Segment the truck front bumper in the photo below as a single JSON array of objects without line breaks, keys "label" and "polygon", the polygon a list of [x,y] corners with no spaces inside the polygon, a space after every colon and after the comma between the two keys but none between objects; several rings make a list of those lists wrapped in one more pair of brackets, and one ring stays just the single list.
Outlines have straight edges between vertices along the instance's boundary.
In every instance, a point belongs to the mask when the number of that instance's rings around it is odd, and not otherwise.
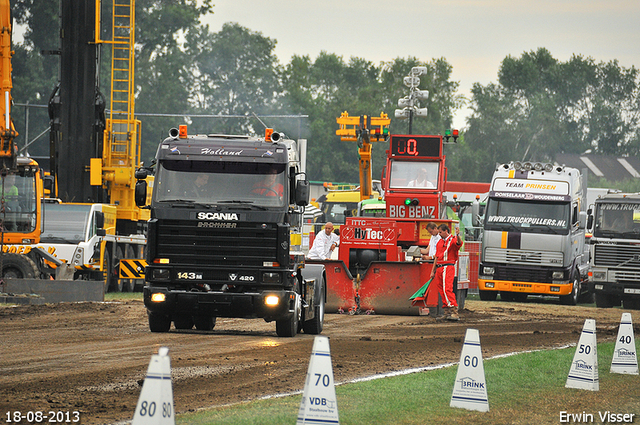
[{"label": "truck front bumper", "polygon": [[540,295],[553,295],[558,296],[571,294],[573,289],[573,285],[571,281],[564,283],[551,283],[529,282],[507,281],[480,278],[478,281],[478,289],[486,291],[494,291],[517,292]]},{"label": "truck front bumper", "polygon": [[622,297],[635,296],[640,297],[640,283],[631,283],[609,282],[595,281],[590,280],[588,283],[589,290],[594,293],[601,293],[614,295]]},{"label": "truck front bumper", "polygon": [[148,311],[168,315],[189,315],[193,316],[202,315],[218,317],[251,318],[263,318],[268,321],[287,319],[293,315],[295,308],[295,299],[296,295],[294,291],[280,290],[265,290],[260,292],[250,293],[204,292],[192,292],[173,290],[158,286],[145,286],[143,290],[144,298],[144,303]]}]

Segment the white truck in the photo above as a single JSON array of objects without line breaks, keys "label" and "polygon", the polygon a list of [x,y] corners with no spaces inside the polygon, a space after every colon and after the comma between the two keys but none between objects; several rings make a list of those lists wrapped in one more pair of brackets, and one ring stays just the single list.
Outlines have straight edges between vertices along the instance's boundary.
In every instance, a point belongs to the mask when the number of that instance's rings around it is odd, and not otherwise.
[{"label": "white truck", "polygon": [[592,297],[588,290],[589,257],[588,246],[585,242],[586,214],[586,189],[583,185],[583,177],[578,169],[551,164],[511,162],[497,166],[493,176],[485,212],[484,229],[479,268],[478,291],[482,300],[495,300],[499,293],[502,300],[523,301],[530,295],[544,295],[559,296],[562,303],[574,305],[580,302],[589,302]]},{"label": "white truck", "polygon": [[146,236],[136,234],[125,236],[116,234],[116,206],[98,203],[94,204],[47,202],[44,207],[44,222],[40,242],[37,246],[55,257],[61,264],[50,264],[56,270],[56,279],[105,280],[105,291],[134,291],[136,285],[142,287],[143,279],[118,279],[118,268],[119,260],[125,258],[129,259],[140,258],[146,243]]},{"label": "white truck", "polygon": [[588,229],[592,229],[593,235],[590,241],[591,257],[591,270],[589,278],[589,287],[595,294],[596,307],[606,308],[623,305],[626,309],[640,309],[640,193],[608,193],[596,199],[593,209],[589,211]]}]

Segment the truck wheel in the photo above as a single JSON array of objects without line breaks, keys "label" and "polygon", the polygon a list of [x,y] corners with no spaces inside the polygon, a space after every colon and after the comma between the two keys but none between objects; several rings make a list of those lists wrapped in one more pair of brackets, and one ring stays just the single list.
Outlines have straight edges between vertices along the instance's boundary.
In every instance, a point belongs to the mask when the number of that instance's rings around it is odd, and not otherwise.
[{"label": "truck wheel", "polygon": [[605,293],[597,292],[595,294],[595,298],[596,306],[599,308],[609,308],[613,307],[613,303],[610,295]]},{"label": "truck wheel", "polygon": [[117,274],[114,279],[114,273],[112,261],[111,253],[110,249],[105,249],[103,255],[103,259],[104,269],[103,273],[105,292],[121,292],[121,287],[118,286]]},{"label": "truck wheel", "polygon": [[295,300],[294,314],[290,318],[283,320],[276,320],[276,332],[279,337],[294,337],[297,333],[300,320],[301,316],[301,305],[300,296],[298,295]]},{"label": "truck wheel", "polygon": [[212,331],[215,326],[216,321],[216,317],[206,316],[202,316],[193,316],[193,322],[197,330],[204,331]]},{"label": "truck wheel", "polygon": [[37,266],[32,259],[24,255],[8,253],[9,254],[3,254],[2,260],[2,272],[1,274],[3,278],[32,279],[39,275]]},{"label": "truck wheel", "polygon": [[119,260],[123,258],[123,250],[122,246],[117,246],[115,253],[115,257],[113,260],[113,264],[109,272],[111,276],[111,286],[113,291],[118,293],[123,292],[124,279],[119,279]]},{"label": "truck wheel", "polygon": [[479,290],[479,295],[481,300],[484,301],[496,301],[498,293],[497,291],[493,291]]},{"label": "truck wheel", "polygon": [[306,334],[317,335],[321,333],[323,329],[323,324],[325,308],[325,298],[324,294],[325,288],[324,278],[320,290],[320,299],[318,305],[314,306],[314,318],[303,323],[303,329]]},{"label": "truck wheel", "polygon": [[183,315],[179,315],[175,316],[175,314],[173,318],[174,325],[176,329],[185,330],[189,330],[193,328],[194,324],[193,320],[191,316]]},{"label": "truck wheel", "polygon": [[579,278],[575,272],[572,277],[573,284],[572,288],[572,292],[568,295],[560,296],[560,303],[564,305],[578,305],[578,297],[580,286]]},{"label": "truck wheel", "polygon": [[171,318],[168,316],[160,313],[148,312],[149,325],[151,332],[167,332],[170,330],[171,322]]}]

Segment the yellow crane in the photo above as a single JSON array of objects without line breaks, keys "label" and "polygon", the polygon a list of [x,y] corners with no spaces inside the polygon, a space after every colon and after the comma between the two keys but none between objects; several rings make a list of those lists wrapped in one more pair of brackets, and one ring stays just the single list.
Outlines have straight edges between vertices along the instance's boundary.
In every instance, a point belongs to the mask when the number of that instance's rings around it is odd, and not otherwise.
[{"label": "yellow crane", "polygon": [[389,135],[388,128],[390,121],[387,114],[381,113],[379,117],[373,117],[365,115],[359,116],[351,116],[345,111],[336,120],[339,125],[336,135],[340,136],[342,141],[354,141],[358,142],[359,152],[360,195],[361,200],[370,199],[372,195],[371,147],[371,142],[383,141],[387,141]]},{"label": "yellow crane", "polygon": [[112,7],[112,40],[100,40],[100,22],[101,0],[96,0],[96,43],[112,44],[111,63],[111,91],[109,112],[104,133],[102,158],[92,158],[91,163],[91,185],[101,185],[109,191],[110,203],[117,205],[117,220],[146,221],[149,217],[149,210],[142,210],[135,205],[135,169],[140,165],[141,149],[141,122],[135,118],[134,78],[135,74],[134,59],[135,49],[135,0],[124,0],[114,1]]}]

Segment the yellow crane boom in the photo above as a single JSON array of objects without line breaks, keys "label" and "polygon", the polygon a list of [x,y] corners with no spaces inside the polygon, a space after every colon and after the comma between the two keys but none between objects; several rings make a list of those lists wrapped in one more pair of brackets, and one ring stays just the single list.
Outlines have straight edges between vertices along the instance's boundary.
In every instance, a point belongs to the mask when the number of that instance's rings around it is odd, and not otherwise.
[{"label": "yellow crane boom", "polygon": [[2,119],[0,123],[0,158],[3,158],[3,166],[8,168],[15,169],[16,165],[17,152],[13,141],[17,135],[11,117],[11,107],[12,99],[11,95],[12,85],[12,67],[11,60],[13,53],[11,47],[12,21],[10,4],[10,0],[0,0],[0,54],[2,63],[0,68],[2,84],[2,98],[0,102],[0,109],[2,112]]},{"label": "yellow crane boom", "polygon": [[336,120],[339,125],[336,135],[340,136],[342,141],[354,141],[358,142],[359,152],[360,195],[361,200],[370,199],[372,195],[371,147],[371,142],[382,141],[388,140],[388,128],[390,121],[386,113],[381,113],[379,117],[373,117],[365,115],[361,116],[351,116],[345,111]]}]

